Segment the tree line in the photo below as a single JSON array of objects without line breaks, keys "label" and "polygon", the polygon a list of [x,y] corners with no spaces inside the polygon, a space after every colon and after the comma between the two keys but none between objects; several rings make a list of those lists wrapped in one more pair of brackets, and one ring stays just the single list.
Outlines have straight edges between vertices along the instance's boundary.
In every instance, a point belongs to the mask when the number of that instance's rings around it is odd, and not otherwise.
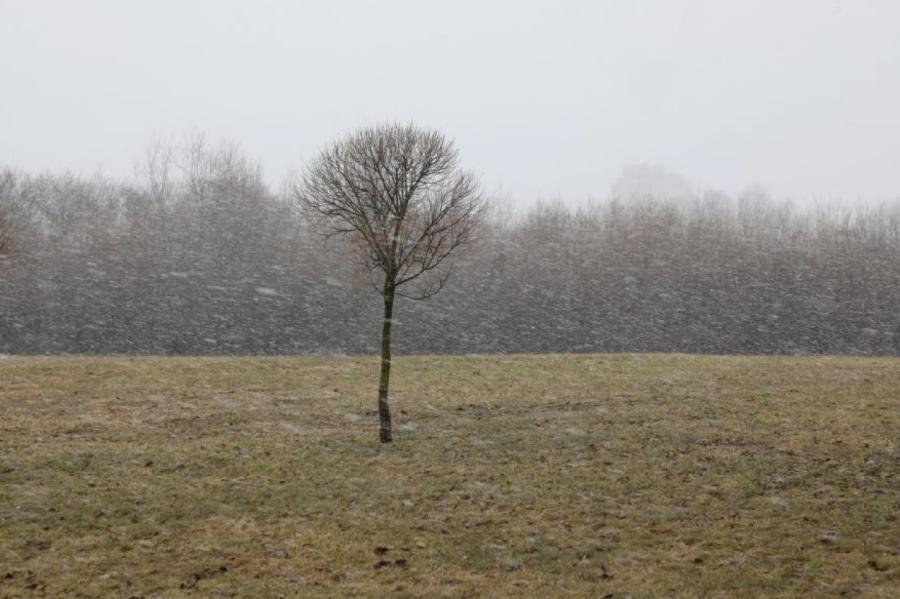
[{"label": "tree line", "polygon": [[[793,207],[753,188],[737,197],[712,192],[674,197],[614,197],[579,207],[547,202],[521,212],[494,208],[478,241],[454,263],[451,285],[424,303],[398,298],[404,316],[395,320],[394,348],[401,353],[540,352],[627,352],[900,354],[900,202],[876,207]],[[152,145],[129,181],[55,173],[31,174],[12,168],[0,168],[0,353],[248,354],[378,353],[382,306],[365,273],[356,266],[346,239],[322,240],[288,194],[269,188],[258,165],[232,143],[213,144],[199,136],[179,146]]]}]

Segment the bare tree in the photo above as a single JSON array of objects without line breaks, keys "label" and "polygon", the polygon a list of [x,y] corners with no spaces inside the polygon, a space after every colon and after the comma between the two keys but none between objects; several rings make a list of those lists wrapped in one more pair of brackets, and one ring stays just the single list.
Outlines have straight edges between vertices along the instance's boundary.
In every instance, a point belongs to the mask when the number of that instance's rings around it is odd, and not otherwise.
[{"label": "bare tree", "polygon": [[[355,131],[331,143],[308,166],[294,188],[294,195],[320,231],[327,236],[344,235],[351,241],[362,266],[367,272],[379,274],[372,284],[383,297],[382,357],[378,401],[381,443],[392,442],[392,429],[388,398],[391,363],[391,329],[395,296],[425,300],[443,287],[450,273],[448,258],[459,248],[471,240],[482,220],[484,201],[473,173],[459,169],[458,153],[452,142],[436,131],[424,130],[412,125],[385,125]],[[409,291],[400,289],[413,281]]]},{"label": "bare tree", "polygon": [[7,256],[11,252],[12,246],[12,223],[6,209],[0,204],[0,258]]},{"label": "bare tree", "polygon": [[5,168],[0,169],[0,259],[7,256],[12,253],[14,239],[13,238],[13,228],[12,199],[15,195],[19,178],[17,172],[11,169]]}]

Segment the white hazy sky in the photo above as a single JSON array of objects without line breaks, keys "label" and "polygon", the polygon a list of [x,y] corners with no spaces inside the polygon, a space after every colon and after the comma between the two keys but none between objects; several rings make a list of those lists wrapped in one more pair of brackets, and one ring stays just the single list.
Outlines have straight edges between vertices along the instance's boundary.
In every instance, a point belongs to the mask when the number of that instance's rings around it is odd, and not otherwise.
[{"label": "white hazy sky", "polygon": [[900,0],[508,0],[246,1],[0,0],[0,163],[30,170],[61,169],[126,177],[147,143],[158,138],[176,140],[193,130],[238,140],[274,183],[337,134],[360,125],[397,120],[439,128],[457,141],[466,164],[480,173],[486,186],[526,203],[538,197],[577,201],[605,197],[621,168],[634,163],[658,163],[700,185],[735,192],[757,181],[779,197],[882,200],[900,197]]}]

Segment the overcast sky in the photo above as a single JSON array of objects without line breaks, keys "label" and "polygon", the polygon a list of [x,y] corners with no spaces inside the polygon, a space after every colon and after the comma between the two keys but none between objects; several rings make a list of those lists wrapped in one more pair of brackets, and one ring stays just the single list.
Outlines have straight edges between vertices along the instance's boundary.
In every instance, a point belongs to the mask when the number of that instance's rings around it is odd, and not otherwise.
[{"label": "overcast sky", "polygon": [[637,163],[659,164],[701,186],[736,192],[757,181],[779,197],[877,200],[900,197],[900,0],[783,0],[459,1],[391,0],[255,1],[0,0],[0,163],[30,170],[58,169],[126,176],[148,142],[159,138],[176,140],[195,130],[238,140],[274,183],[337,134],[360,125],[386,121],[412,121],[441,130],[456,140],[466,164],[480,173],[486,186],[526,204],[539,197],[577,201],[605,197],[622,168]]}]

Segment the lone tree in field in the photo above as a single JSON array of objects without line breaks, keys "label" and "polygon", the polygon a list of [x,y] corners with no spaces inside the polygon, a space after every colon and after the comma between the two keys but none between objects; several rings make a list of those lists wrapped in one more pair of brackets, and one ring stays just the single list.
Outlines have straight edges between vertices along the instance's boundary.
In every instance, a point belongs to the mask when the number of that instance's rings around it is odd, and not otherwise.
[{"label": "lone tree in field", "polygon": [[372,284],[384,299],[381,368],[378,401],[381,443],[392,442],[392,429],[388,398],[391,363],[391,329],[395,296],[424,300],[441,290],[450,273],[448,257],[470,240],[481,222],[484,202],[475,177],[459,168],[458,153],[452,142],[439,133],[409,125],[386,125],[355,131],[331,143],[309,164],[292,192],[320,231],[327,236],[343,235],[349,238],[366,271],[377,275]]}]

